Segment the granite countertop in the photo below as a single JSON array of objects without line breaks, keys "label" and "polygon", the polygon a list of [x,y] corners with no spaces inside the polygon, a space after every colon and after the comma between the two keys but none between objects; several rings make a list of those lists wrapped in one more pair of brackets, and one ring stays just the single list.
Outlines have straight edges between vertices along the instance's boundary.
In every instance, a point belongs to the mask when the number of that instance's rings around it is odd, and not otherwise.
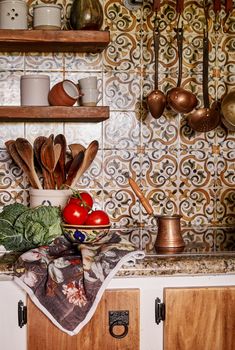
[{"label": "granite countertop", "polygon": [[[156,251],[153,244],[148,246],[142,247],[146,254],[145,258],[137,261],[133,266],[123,266],[115,277],[141,277],[183,275],[208,274],[235,274],[235,227],[225,228],[202,228],[198,229],[186,228],[182,230],[182,235],[186,246],[179,252],[168,252],[170,251],[160,252]],[[12,253],[4,253],[0,258],[0,276],[12,275],[13,271],[13,265],[20,254]],[[125,235],[129,232],[123,231]]]}]

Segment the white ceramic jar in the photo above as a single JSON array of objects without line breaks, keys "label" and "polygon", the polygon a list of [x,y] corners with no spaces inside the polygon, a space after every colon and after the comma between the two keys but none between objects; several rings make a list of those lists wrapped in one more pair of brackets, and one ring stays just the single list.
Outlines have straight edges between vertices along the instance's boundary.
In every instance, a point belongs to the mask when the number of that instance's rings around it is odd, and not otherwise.
[{"label": "white ceramic jar", "polygon": [[20,85],[21,105],[24,106],[47,106],[49,105],[48,98],[48,94],[50,90],[50,77],[46,75],[22,75],[20,81]]},{"label": "white ceramic jar", "polygon": [[0,29],[26,29],[28,28],[27,19],[27,5],[25,1],[23,0],[0,0]]},{"label": "white ceramic jar", "polygon": [[60,30],[61,28],[61,6],[56,4],[42,4],[38,5],[33,6],[33,28],[36,29],[56,30]]}]

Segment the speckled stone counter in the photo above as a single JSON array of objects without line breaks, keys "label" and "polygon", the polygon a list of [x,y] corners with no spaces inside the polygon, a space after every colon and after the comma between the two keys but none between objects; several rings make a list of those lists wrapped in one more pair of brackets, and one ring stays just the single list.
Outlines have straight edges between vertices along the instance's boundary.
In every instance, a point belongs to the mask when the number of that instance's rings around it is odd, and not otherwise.
[{"label": "speckled stone counter", "polygon": [[212,255],[190,255],[184,256],[180,255],[174,256],[162,256],[158,255],[146,256],[144,260],[139,260],[134,266],[130,267],[124,267],[119,270],[117,276],[122,277],[143,277],[160,276],[183,275],[208,274],[226,274],[230,273],[235,275],[235,253],[220,255],[219,253]]},{"label": "speckled stone counter", "polygon": [[[142,277],[161,276],[184,275],[213,274],[235,274],[235,228],[224,229],[210,228],[211,229],[201,230],[198,232],[192,231],[191,229],[183,230],[183,237],[186,245],[183,251],[173,254],[168,252],[158,253],[152,245],[151,249],[142,246],[146,253],[145,259],[137,260],[133,266],[123,266],[115,277]],[[13,271],[13,265],[19,255],[15,253],[9,253],[0,256],[0,276],[12,275]],[[122,232],[126,235],[130,232]],[[190,241],[189,238],[194,237]]]}]

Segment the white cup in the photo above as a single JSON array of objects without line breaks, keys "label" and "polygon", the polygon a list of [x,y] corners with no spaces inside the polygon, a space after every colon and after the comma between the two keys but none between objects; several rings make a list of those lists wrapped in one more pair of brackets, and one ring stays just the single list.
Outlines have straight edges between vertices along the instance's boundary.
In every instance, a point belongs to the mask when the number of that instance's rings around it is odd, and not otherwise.
[{"label": "white cup", "polygon": [[28,28],[27,21],[27,5],[25,1],[23,0],[1,0],[0,3],[0,29],[26,29]]},{"label": "white cup", "polygon": [[48,106],[49,104],[48,99],[48,95],[50,88],[50,77],[46,75],[23,75],[20,80],[20,84],[21,104],[23,106]]},{"label": "white cup", "polygon": [[35,5],[33,8],[33,28],[36,29],[56,30],[60,30],[61,28],[61,6],[56,4],[38,4],[40,5]]},{"label": "white cup", "polygon": [[95,76],[92,76],[88,77],[80,79],[79,80],[78,82],[81,90],[86,89],[97,89],[97,77]]},{"label": "white cup", "polygon": [[100,101],[101,97],[99,99],[99,93],[98,89],[82,89],[81,92],[81,105],[84,106],[92,107],[98,105],[96,104]]}]

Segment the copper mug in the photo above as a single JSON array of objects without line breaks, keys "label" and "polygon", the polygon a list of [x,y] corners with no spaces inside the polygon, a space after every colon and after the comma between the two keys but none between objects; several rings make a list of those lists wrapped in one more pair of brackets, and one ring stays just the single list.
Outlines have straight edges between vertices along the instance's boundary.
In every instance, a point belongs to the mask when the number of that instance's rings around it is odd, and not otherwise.
[{"label": "copper mug", "polygon": [[181,234],[181,229],[180,220],[182,216],[177,214],[173,215],[160,215],[156,216],[158,220],[158,232],[155,244],[155,247],[157,251],[168,252],[179,252],[183,250],[185,245],[184,241]]}]

